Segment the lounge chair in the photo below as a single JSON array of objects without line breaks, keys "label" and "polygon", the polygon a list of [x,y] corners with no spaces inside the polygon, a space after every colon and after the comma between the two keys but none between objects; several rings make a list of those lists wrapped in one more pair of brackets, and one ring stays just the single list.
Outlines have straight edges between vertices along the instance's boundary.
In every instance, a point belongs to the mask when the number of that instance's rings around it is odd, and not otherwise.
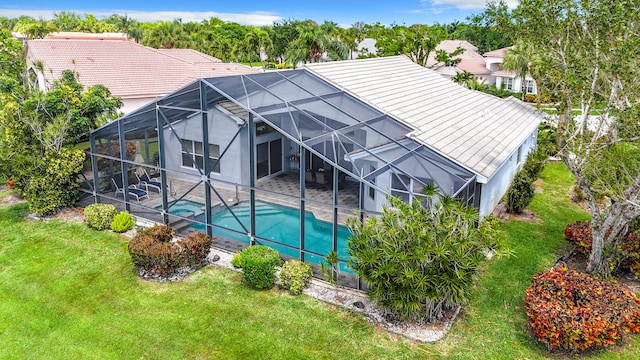
[{"label": "lounge chair", "polygon": [[142,187],[144,187],[148,192],[150,187],[157,190],[160,194],[162,187],[162,186],[161,182],[157,181],[157,178],[150,178],[145,169],[142,174],[138,174],[136,170],[135,174],[138,180],[138,184]]},{"label": "lounge chair", "polygon": [[[139,189],[134,185],[129,185],[128,193],[137,199],[138,203],[142,198],[148,198],[148,194],[146,190]],[[111,179],[113,184],[116,189],[115,194],[121,193],[124,195],[125,194],[123,184],[121,179],[112,177]]]}]

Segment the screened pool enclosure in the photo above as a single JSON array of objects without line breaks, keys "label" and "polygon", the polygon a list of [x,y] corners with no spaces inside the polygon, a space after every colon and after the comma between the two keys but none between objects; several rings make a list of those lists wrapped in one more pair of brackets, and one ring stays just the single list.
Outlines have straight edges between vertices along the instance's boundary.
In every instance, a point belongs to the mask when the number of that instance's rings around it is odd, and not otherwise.
[{"label": "screened pool enclosure", "polygon": [[[172,225],[178,233],[202,231],[214,236],[214,246],[235,250],[250,244],[263,244],[276,248],[282,255],[317,264],[332,250],[337,251],[347,279],[350,271],[343,265],[348,259],[346,246],[350,233],[344,226],[345,218],[357,216],[362,218],[379,215],[389,193],[410,202],[425,201],[422,189],[427,184],[435,184],[441,193],[450,195],[477,207],[475,174],[408,136],[413,128],[372,107],[305,69],[294,70],[200,79],[170,94],[92,132],[90,139],[90,162],[85,170],[83,190],[91,201],[108,202],[143,218]],[[135,188],[144,192],[146,197],[134,196]],[[144,180],[156,180],[151,185]]]}]

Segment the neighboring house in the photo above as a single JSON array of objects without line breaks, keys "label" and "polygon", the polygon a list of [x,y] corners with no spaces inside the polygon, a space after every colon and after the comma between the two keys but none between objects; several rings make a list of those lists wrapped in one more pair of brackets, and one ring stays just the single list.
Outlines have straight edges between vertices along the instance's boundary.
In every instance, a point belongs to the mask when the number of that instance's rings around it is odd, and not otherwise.
[{"label": "neighboring house", "polygon": [[60,34],[53,33],[48,39],[26,41],[26,60],[31,79],[41,90],[45,91],[52,86],[53,82],[60,77],[63,70],[73,70],[78,74],[80,83],[86,86],[101,84],[107,87],[113,95],[121,97],[124,105],[120,110],[126,114],[139,107],[169,93],[177,88],[202,77],[222,76],[258,72],[244,65],[225,63],[215,58],[191,49],[155,49],[138,44],[116,34],[112,36],[68,33]]},{"label": "neighboring house", "polygon": [[494,80],[490,70],[486,67],[485,58],[477,52],[477,47],[465,40],[443,40],[437,45],[436,50],[443,50],[451,54],[459,48],[463,49],[462,53],[453,57],[453,59],[460,59],[459,63],[454,66],[447,66],[443,63],[436,60],[436,52],[434,51],[429,54],[426,67],[430,68],[450,79],[460,72],[467,71],[472,74],[474,78],[481,82],[488,84],[493,84]]},{"label": "neighboring house", "polygon": [[377,52],[376,43],[376,39],[370,38],[365,38],[357,44],[357,50],[350,53],[350,59],[356,59],[360,56],[365,57],[376,56]]},{"label": "neighboring house", "polygon": [[[276,248],[281,254],[317,264],[332,250],[337,251],[341,262],[346,262],[349,233],[343,221],[357,212],[364,218],[378,215],[386,204],[386,195],[398,196],[406,201],[427,204],[435,200],[426,198],[421,189],[432,183],[443,194],[449,195],[478,209],[481,216],[490,214],[504,194],[529,153],[536,145],[538,124],[543,119],[532,107],[514,98],[503,99],[461,87],[431,70],[416,64],[405,56],[310,64],[300,69],[199,79],[90,133],[92,167],[83,173],[92,174],[81,190],[94,201],[113,203],[137,216],[173,224],[181,229],[205,231],[220,238],[213,244],[236,251],[239,244],[265,244]],[[136,182],[132,174],[142,168],[158,174],[163,190],[160,196],[141,201],[127,201],[127,185]],[[122,185],[124,196],[109,188],[110,178],[116,178]],[[123,146],[141,156],[110,150]],[[357,287],[359,282],[341,283]]]},{"label": "neighboring house", "polygon": [[495,85],[499,88],[504,87],[504,89],[515,92],[524,92],[527,94],[537,94],[537,88],[535,80],[528,74],[524,80],[514,72],[503,70],[501,66],[504,60],[507,50],[512,47],[506,47],[485,53],[484,56],[486,63],[486,67],[491,70],[492,74],[495,79]]}]

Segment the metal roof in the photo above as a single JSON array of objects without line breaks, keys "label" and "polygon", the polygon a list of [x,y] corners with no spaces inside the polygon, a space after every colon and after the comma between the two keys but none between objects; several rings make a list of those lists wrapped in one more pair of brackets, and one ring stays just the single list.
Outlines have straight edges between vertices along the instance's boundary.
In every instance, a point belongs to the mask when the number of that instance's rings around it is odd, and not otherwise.
[{"label": "metal roof", "polygon": [[360,60],[321,63],[305,65],[307,69],[374,107],[405,123],[414,130],[406,136],[421,142],[472,170],[479,175],[490,178],[498,169],[536,129],[542,118],[532,107],[514,98],[502,99],[458,85],[431,70],[414,63],[404,55]]}]

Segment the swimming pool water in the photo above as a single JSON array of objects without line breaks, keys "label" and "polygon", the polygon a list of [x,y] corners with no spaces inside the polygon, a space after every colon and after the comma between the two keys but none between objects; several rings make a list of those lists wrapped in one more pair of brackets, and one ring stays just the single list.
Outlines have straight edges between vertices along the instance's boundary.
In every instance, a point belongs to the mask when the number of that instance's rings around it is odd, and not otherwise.
[{"label": "swimming pool water", "polygon": [[[298,209],[271,203],[256,201],[256,236],[270,241],[264,243],[284,254],[296,258],[298,257],[300,222]],[[242,202],[231,207],[233,215],[228,209],[221,205],[212,206],[212,222],[214,226],[212,232],[216,235],[249,244],[249,238],[247,234],[250,224],[250,202]],[[312,212],[306,211],[305,216],[305,239],[304,250],[323,255],[328,254],[332,248],[332,234],[333,228],[331,223],[316,219]],[[187,200],[179,200],[169,203],[169,212],[176,215],[185,216],[192,215],[197,222],[205,223],[204,204]],[[351,233],[347,227],[338,224],[337,234],[339,259],[344,261],[348,260],[347,243]],[[314,263],[319,263],[323,262],[323,257],[305,254],[305,260]],[[205,230],[205,225],[197,223],[191,226],[200,231]],[[341,270],[348,270],[343,265]],[[248,230],[243,229],[243,225]]]}]

